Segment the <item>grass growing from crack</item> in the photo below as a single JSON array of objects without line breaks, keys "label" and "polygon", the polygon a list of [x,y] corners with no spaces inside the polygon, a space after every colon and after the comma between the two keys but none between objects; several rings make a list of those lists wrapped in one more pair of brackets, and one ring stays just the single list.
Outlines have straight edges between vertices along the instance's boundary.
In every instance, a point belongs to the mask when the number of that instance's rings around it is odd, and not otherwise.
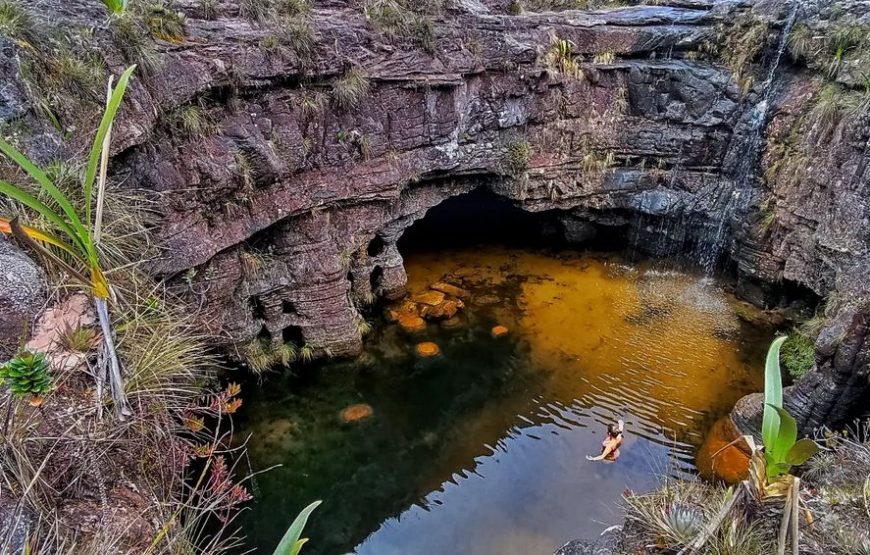
[{"label": "grass growing from crack", "polygon": [[218,0],[197,0],[197,7],[199,11],[201,17],[206,20],[214,20],[217,16],[217,12]]},{"label": "grass growing from crack", "polygon": [[544,62],[548,69],[552,72],[580,79],[585,78],[585,73],[581,65],[582,57],[576,54],[574,50],[575,46],[573,42],[558,37],[555,33],[551,33],[549,46],[544,58]]},{"label": "grass growing from crack", "polygon": [[418,42],[427,52],[434,53],[436,46],[436,39],[431,21],[426,17],[425,13],[440,11],[441,7],[440,3],[426,2],[412,2],[405,0],[368,0],[365,5],[364,10],[366,18],[373,28],[389,39],[409,39]]},{"label": "grass growing from crack", "polygon": [[332,86],[332,96],[333,100],[339,108],[346,110],[356,108],[362,100],[368,93],[371,87],[370,81],[362,69],[354,66],[346,70],[344,74],[333,81]]}]

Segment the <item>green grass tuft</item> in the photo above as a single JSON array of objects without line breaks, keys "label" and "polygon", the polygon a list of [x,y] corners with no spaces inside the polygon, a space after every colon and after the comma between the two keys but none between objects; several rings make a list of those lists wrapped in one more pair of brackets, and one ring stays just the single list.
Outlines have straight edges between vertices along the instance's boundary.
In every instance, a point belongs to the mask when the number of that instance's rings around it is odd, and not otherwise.
[{"label": "green grass tuft", "polygon": [[0,34],[16,39],[24,39],[33,34],[34,28],[34,23],[28,12],[17,2],[12,0],[0,0]]},{"label": "green grass tuft", "polygon": [[571,41],[559,38],[556,34],[551,32],[550,37],[550,44],[544,58],[544,63],[551,72],[581,79],[585,78],[585,73],[582,67],[582,57],[578,55],[574,52],[575,45]]},{"label": "green grass tuft", "polygon": [[132,13],[126,12],[122,16],[112,19],[112,32],[114,41],[128,62],[137,64],[138,68],[145,74],[153,74],[160,68],[161,62],[157,49],[149,30],[142,20]]},{"label": "green grass tuft", "polygon": [[782,363],[785,368],[791,377],[798,380],[811,370],[815,363],[814,352],[814,343],[813,339],[805,335],[796,329],[788,338],[783,345],[780,352]]}]

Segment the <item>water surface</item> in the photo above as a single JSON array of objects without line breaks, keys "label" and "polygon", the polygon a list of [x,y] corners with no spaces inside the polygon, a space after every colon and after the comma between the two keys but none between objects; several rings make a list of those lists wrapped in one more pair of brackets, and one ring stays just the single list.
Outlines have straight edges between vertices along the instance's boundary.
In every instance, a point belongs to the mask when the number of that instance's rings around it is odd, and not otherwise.
[{"label": "water surface", "polygon": [[[660,263],[629,264],[613,256],[486,247],[408,256],[409,290],[418,293],[442,278],[472,291],[459,327],[449,330],[435,322],[415,337],[402,332],[395,324],[378,323],[360,360],[326,363],[297,369],[294,375],[271,375],[246,403],[240,432],[251,435],[250,454],[254,471],[283,464],[255,479],[255,502],[241,519],[251,547],[269,554],[296,513],[313,499],[324,499],[306,531],[308,555],[400,555],[454,553],[488,555],[548,553],[572,538],[592,537],[619,520],[619,501],[623,491],[653,489],[663,474],[693,474],[693,455],[706,429],[742,395],[762,388],[761,364],[771,332],[749,327],[735,316],[735,302],[715,280],[690,271],[678,271]],[[618,418],[627,421],[626,438],[618,464],[592,463],[584,455],[599,453],[605,424]],[[375,414],[362,422],[344,423],[338,416],[343,407],[366,402]],[[413,346],[423,340],[438,342],[442,354],[434,359],[420,359]],[[498,323],[511,329],[507,337],[493,338],[489,330]]]}]

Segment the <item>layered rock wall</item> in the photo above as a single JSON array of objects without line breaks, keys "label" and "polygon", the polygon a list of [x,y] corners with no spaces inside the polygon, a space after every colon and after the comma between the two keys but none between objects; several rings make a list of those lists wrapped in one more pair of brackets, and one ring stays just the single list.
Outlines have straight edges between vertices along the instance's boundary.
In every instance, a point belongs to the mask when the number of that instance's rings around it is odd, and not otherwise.
[{"label": "layered rock wall", "polygon": [[[352,354],[360,349],[360,308],[375,297],[400,295],[406,279],[397,242],[404,230],[442,200],[485,186],[529,212],[558,211],[568,238],[586,238],[589,225],[631,235],[639,246],[653,252],[690,253],[712,268],[724,257],[736,261],[745,291],[761,303],[785,279],[823,296],[837,290],[844,299],[859,300],[866,290],[870,220],[867,145],[844,133],[817,157],[807,179],[783,179],[771,174],[782,155],[779,149],[815,95],[805,72],[783,57],[781,27],[791,14],[764,2],[762,45],[751,60],[755,86],[741,86],[718,59],[704,54],[749,7],[737,2],[694,1],[597,11],[508,15],[502,2],[456,2],[429,20],[428,45],[418,37],[390,38],[356,3],[317,1],[308,21],[316,36],[311,53],[285,38],[278,24],[246,20],[235,3],[219,1],[214,19],[205,19],[194,1],[175,3],[186,17],[182,39],[157,42],[159,62],[133,84],[115,129],[113,175],[119,187],[146,191],[159,208],[161,224],[153,231],[161,246],[152,271],[204,306],[204,325],[230,345],[256,338],[304,343],[326,354]],[[5,60],[0,69],[12,84],[2,116],[7,124],[23,117],[46,132],[21,140],[29,155],[45,160],[64,152],[50,125],[35,117],[16,65],[19,45],[4,43]],[[134,60],[118,43],[97,2],[35,2],[36,16],[59,18],[72,26],[94,26],[107,65],[115,70]],[[827,346],[819,344],[819,380],[840,384],[824,361]],[[855,357],[839,358],[834,371],[856,376]],[[363,93],[358,103],[340,101],[350,82]],[[203,125],[189,125],[193,109]]]}]

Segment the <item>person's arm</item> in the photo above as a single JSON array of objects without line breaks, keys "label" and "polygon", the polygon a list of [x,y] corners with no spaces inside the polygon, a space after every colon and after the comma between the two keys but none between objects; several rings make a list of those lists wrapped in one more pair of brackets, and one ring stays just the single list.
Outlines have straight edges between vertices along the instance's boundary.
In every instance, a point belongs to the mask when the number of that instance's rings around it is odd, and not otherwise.
[{"label": "person's arm", "polygon": [[599,456],[593,457],[586,455],[587,460],[592,461],[599,461],[603,460],[610,454],[614,451],[615,447],[613,441],[608,441],[606,447],[605,445],[603,452]]}]

